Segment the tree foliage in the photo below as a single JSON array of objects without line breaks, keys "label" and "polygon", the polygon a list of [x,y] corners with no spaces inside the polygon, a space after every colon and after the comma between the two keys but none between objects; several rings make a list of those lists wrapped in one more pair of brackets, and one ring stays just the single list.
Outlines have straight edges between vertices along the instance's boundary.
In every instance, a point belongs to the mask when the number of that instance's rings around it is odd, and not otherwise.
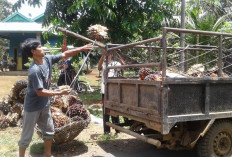
[{"label": "tree foliage", "polygon": [[203,30],[205,29],[201,29],[202,25],[201,27],[202,23],[204,26],[205,21],[208,21],[209,24],[213,24],[212,23],[214,24],[209,26],[211,27],[205,30],[213,31],[217,31],[223,24],[226,20],[232,20],[231,12],[232,2],[228,0],[190,0],[187,4],[187,10],[186,8],[187,16],[186,23],[187,28],[193,29],[197,29]]},{"label": "tree foliage", "polygon": [[[1,12],[0,17],[0,21],[1,21],[8,17],[11,13],[12,4],[10,3],[6,0],[0,0],[0,14]],[[3,46],[7,46],[5,47],[9,46],[9,41],[5,39],[1,38],[0,39],[0,52],[4,51],[3,50]],[[1,55],[1,52],[0,54]],[[1,56],[0,57],[1,59]]]},{"label": "tree foliage", "polygon": [[109,35],[112,43],[126,43],[139,37],[142,39],[153,37],[156,35],[156,31],[160,29],[162,22],[166,19],[172,18],[172,8],[175,2],[174,0],[106,0],[80,0],[76,1],[70,0],[50,0],[47,4],[45,15],[45,25],[53,24],[54,26],[58,26],[65,27],[72,31],[77,32],[83,35],[86,35],[86,30],[90,25],[99,24],[106,26],[109,30]]},{"label": "tree foliage", "polygon": [[30,6],[36,7],[36,6],[40,7],[41,5],[41,1],[43,0],[17,0],[17,1],[13,6],[13,11],[16,11],[21,8],[22,4],[25,4],[26,3]]},{"label": "tree foliage", "polygon": [[0,14],[1,12],[0,17],[0,21],[1,21],[10,15],[12,6],[13,5],[6,0],[0,0]]}]

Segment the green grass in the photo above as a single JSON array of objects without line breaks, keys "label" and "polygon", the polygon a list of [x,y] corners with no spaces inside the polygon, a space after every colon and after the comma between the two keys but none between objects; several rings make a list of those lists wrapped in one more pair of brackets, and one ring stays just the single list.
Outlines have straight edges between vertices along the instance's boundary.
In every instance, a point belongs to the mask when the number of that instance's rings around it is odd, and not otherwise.
[{"label": "green grass", "polygon": [[[14,157],[18,155],[18,142],[20,138],[21,133],[21,129],[18,127],[9,127],[9,128],[1,130],[0,131],[0,157]],[[35,143],[39,141],[41,141],[37,134],[34,134],[32,141],[29,147],[29,151],[30,149],[30,147]],[[38,149],[37,147],[36,149]],[[27,150],[28,152],[28,149]]]},{"label": "green grass", "polygon": [[80,99],[84,101],[87,100],[99,100],[100,102],[101,98],[101,94],[99,90],[98,90],[96,91],[95,91],[91,93],[83,94],[85,95],[81,94],[79,95]]},{"label": "green grass", "polygon": [[42,142],[37,142],[33,143],[30,147],[30,154],[34,155],[35,154],[43,154],[44,152],[44,143]]},{"label": "green grass", "polygon": [[99,118],[103,118],[103,114],[101,110],[94,109],[90,109],[92,108],[87,107],[88,111],[93,115]]},{"label": "green grass", "polygon": [[126,76],[134,76],[139,75],[134,71],[125,71],[123,75]]},{"label": "green grass", "polygon": [[[97,87],[95,86],[100,87],[100,82],[98,81],[92,80],[91,78],[87,77],[84,75],[80,75],[79,78],[79,80],[87,82],[91,85],[89,86],[94,86]],[[101,79],[100,77],[99,79]]]},{"label": "green grass", "polygon": [[12,157],[16,154],[13,153],[18,150],[18,146],[17,143],[19,139],[18,133],[17,135],[15,132],[19,132],[18,129],[12,128],[13,129],[1,130],[0,131],[0,156]]},{"label": "green grass", "polygon": [[[14,157],[18,156],[18,142],[20,138],[21,133],[21,129],[18,127],[10,127],[6,129],[0,129],[0,157]],[[26,155],[24,156],[35,155],[43,155],[44,151],[44,144],[42,139],[35,133],[34,134],[32,140],[29,146],[26,150]],[[78,141],[74,140],[69,144],[67,148],[73,148],[77,146],[79,147],[77,148],[84,147],[85,145],[82,141]],[[52,145],[52,151],[53,153],[59,151],[65,152],[68,151],[65,147],[60,148],[60,146],[54,145]]]},{"label": "green grass", "polygon": [[115,134],[114,135],[110,134],[104,134],[100,136],[99,135],[98,140],[99,140],[104,143],[107,143],[109,141],[107,140],[115,139],[119,136]]}]

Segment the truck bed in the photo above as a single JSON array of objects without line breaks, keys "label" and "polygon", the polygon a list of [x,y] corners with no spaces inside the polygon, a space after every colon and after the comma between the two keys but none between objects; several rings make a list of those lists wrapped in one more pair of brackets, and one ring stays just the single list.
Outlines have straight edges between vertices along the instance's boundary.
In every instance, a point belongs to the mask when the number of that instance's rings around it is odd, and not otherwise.
[{"label": "truck bed", "polygon": [[147,127],[160,132],[163,134],[168,134],[172,126],[178,122],[201,120],[216,118],[232,117],[232,79],[222,79],[202,78],[186,79],[180,78],[178,79],[167,79],[164,81],[148,81],[133,79],[108,79],[106,84],[105,103],[105,110],[107,114],[114,115],[119,115],[145,123]]}]

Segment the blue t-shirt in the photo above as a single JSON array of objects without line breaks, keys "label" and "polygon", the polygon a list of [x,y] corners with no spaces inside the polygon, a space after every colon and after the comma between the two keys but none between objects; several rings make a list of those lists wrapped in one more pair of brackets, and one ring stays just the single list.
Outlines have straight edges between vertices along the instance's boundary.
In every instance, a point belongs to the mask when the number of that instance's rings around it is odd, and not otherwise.
[{"label": "blue t-shirt", "polygon": [[24,103],[24,110],[27,112],[31,112],[39,110],[46,106],[50,104],[50,98],[48,97],[43,97],[39,96],[36,94],[36,90],[41,89],[49,89],[51,77],[52,67],[53,64],[58,62],[62,57],[62,54],[58,54],[60,55],[46,55],[43,59],[43,65],[36,64],[35,62],[32,62],[28,72],[28,84],[26,96]]}]

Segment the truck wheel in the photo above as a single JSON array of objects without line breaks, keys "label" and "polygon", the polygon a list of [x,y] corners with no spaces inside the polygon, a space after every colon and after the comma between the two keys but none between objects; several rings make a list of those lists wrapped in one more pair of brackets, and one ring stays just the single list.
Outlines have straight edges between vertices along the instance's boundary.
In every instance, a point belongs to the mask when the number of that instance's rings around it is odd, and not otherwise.
[{"label": "truck wheel", "polygon": [[205,135],[199,142],[197,148],[199,157],[227,157],[232,155],[232,121],[228,120],[223,120],[215,122],[210,129]]}]

